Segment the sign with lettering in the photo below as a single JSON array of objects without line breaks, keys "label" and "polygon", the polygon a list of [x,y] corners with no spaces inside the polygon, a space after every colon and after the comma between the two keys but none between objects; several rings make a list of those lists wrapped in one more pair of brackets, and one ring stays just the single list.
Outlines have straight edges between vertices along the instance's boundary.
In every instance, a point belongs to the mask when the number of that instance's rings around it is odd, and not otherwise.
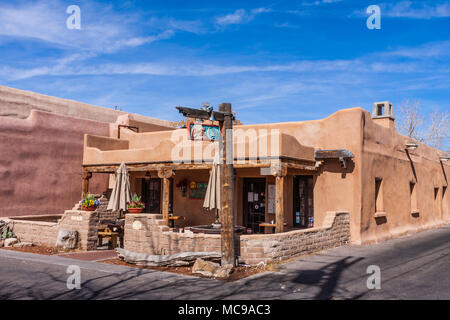
[{"label": "sign with lettering", "polygon": [[205,198],[208,184],[208,182],[196,182],[192,181],[189,186],[189,198],[194,199],[203,199]]},{"label": "sign with lettering", "polygon": [[189,123],[188,128],[191,140],[195,140],[214,141],[219,140],[221,135],[220,131],[220,127],[216,125],[210,125],[199,123],[195,123],[191,122],[193,123]]}]

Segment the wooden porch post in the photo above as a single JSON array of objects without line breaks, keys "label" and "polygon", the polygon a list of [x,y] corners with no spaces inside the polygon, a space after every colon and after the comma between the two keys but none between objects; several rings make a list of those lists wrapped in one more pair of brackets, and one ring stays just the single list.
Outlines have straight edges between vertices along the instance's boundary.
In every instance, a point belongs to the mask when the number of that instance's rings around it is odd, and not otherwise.
[{"label": "wooden porch post", "polygon": [[[221,228],[221,263],[222,267],[235,267],[236,264],[234,242],[235,236],[234,231],[233,188],[233,175],[234,177],[233,162],[234,157],[233,154],[232,113],[231,104],[229,103],[223,103],[219,105],[219,112],[225,113],[224,120],[221,124],[222,144],[222,162],[220,165],[220,172],[222,181],[221,190],[221,208],[220,212]],[[227,150],[227,143],[231,144]],[[227,163],[227,159],[230,159],[230,163]]]},{"label": "wooden porch post", "polygon": [[83,171],[82,178],[82,198],[86,197],[89,191],[89,180],[92,176],[92,173],[87,171]]},{"label": "wooden porch post", "polygon": [[159,170],[158,171],[158,177],[162,179],[163,188],[163,192],[162,199],[163,197],[162,210],[162,214],[167,226],[169,225],[169,215],[170,193],[170,182],[169,178],[173,176],[174,174],[173,169],[169,168],[163,168]]},{"label": "wooden porch post", "polygon": [[284,232],[285,209],[284,196],[284,187],[285,177],[287,173],[287,167],[280,162],[275,165],[273,172],[276,177],[276,224],[275,232],[280,233]]},{"label": "wooden porch post", "polygon": [[284,210],[284,186],[284,177],[282,176],[276,176],[276,233],[280,233],[284,231],[284,217],[285,219]]}]

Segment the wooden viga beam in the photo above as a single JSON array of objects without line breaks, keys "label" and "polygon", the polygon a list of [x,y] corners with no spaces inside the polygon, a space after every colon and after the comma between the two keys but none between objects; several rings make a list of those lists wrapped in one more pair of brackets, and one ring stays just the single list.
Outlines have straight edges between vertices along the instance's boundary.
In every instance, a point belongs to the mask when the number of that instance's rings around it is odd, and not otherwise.
[{"label": "wooden viga beam", "polygon": [[[209,120],[211,118],[211,114],[214,118],[214,120],[220,121],[224,121],[226,113],[223,112],[213,111],[210,114],[208,111],[204,110],[178,106],[178,107],[175,108],[182,114],[186,117],[193,118]],[[233,119],[234,121],[234,115],[231,115]]]},{"label": "wooden viga beam", "polygon": [[332,159],[347,158],[354,158],[354,156],[349,150],[343,149],[338,149],[334,150],[316,150],[314,155],[316,160]]},{"label": "wooden viga beam", "polygon": [[349,159],[354,158],[354,156],[349,150],[343,149],[339,149],[335,150],[316,150],[315,153],[315,160],[318,161],[329,159],[338,159],[340,164],[343,169],[347,168],[346,160]]}]

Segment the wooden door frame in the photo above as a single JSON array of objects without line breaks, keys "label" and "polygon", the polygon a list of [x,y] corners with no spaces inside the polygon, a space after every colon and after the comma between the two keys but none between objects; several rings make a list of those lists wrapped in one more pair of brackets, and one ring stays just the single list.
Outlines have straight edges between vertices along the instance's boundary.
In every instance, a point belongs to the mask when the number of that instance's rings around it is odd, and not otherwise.
[{"label": "wooden door frame", "polygon": [[[312,203],[311,208],[312,206],[313,216],[314,218],[314,194],[315,180],[315,176],[313,175],[294,175],[293,178],[292,189],[293,187],[292,198],[292,204],[293,202],[292,211],[292,216],[293,220],[292,223],[293,227],[297,227],[298,228],[303,227],[299,224],[297,224],[295,219],[296,217],[296,202],[298,194],[297,195],[298,183],[298,179],[303,178],[306,180],[308,178],[312,178],[312,186],[311,190],[307,190],[308,194],[311,193]],[[308,225],[308,221],[305,221],[306,226]],[[308,196],[307,195],[306,200],[307,201],[308,200]]]},{"label": "wooden door frame", "polygon": [[247,195],[248,193],[248,183],[254,182],[255,183],[264,183],[264,188],[265,198],[264,202],[265,208],[265,215],[267,212],[267,179],[264,177],[242,177],[242,196],[243,194],[242,203],[242,212],[243,216],[242,225],[246,228],[248,228],[248,214],[249,216],[248,207]]},{"label": "wooden door frame", "polygon": [[[149,181],[145,180],[145,178],[142,179],[141,189],[141,193],[143,202],[147,205],[147,201],[149,185],[150,180],[159,180],[159,191],[160,195],[159,212],[147,212],[145,208],[143,213],[162,214],[162,204],[163,198],[162,200],[163,195],[162,188],[163,188],[162,184],[162,180],[163,179],[154,177],[156,178],[151,177]],[[171,178],[169,180],[170,184],[169,193],[169,213],[173,213],[173,209],[174,205],[173,201],[174,197],[174,180],[175,179]]]}]

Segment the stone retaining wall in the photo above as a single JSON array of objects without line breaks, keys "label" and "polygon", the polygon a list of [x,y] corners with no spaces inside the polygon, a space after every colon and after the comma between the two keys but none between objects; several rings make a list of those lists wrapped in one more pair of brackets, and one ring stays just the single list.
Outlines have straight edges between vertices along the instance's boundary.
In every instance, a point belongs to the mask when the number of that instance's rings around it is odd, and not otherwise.
[{"label": "stone retaining wall", "polygon": [[[108,203],[108,199],[102,194],[92,194],[100,203],[100,204],[96,210],[98,214],[99,218],[100,221],[105,220],[115,220],[120,217],[120,212],[118,211],[107,210]],[[82,200],[81,200],[71,209],[74,210],[82,210]]]},{"label": "stone retaining wall", "polygon": [[[281,260],[300,255],[313,253],[326,249],[343,245],[350,242],[349,212],[327,212],[322,226],[308,229],[296,230],[277,234],[243,235],[237,238],[237,252],[240,262],[252,265],[264,262]],[[173,254],[183,252],[221,252],[221,247],[220,235],[199,234],[174,232],[165,225],[162,215],[154,214],[126,214],[124,241],[124,248],[130,251],[151,254]]]},{"label": "stone retaining wall", "polygon": [[241,254],[240,259],[244,263],[252,265],[262,262],[277,261],[282,260],[301,255],[309,254],[331,248],[340,246],[350,242],[350,232],[349,213],[345,212],[327,212],[324,223],[322,227],[318,227],[275,234],[248,235],[244,235],[240,237]]},{"label": "stone retaining wall", "polygon": [[11,222],[13,227],[13,231],[18,238],[23,242],[32,242],[33,244],[53,247],[55,246],[57,237],[59,230],[71,230],[78,231],[78,245],[81,250],[95,250],[97,243],[97,235],[99,223],[99,212],[93,212],[74,210],[67,210],[61,217],[61,219],[57,222],[36,221],[31,219],[42,220],[40,219],[45,219],[45,216],[30,216],[28,221],[26,216],[20,217],[20,220],[15,220],[14,218],[4,219]]},{"label": "stone retaining wall", "polygon": [[125,222],[124,243],[124,248],[130,251],[152,254],[173,254],[183,252],[220,252],[221,244],[220,239],[220,235],[214,235],[187,233],[179,233],[170,231],[170,228],[165,225],[165,222],[160,214],[127,214]]}]

